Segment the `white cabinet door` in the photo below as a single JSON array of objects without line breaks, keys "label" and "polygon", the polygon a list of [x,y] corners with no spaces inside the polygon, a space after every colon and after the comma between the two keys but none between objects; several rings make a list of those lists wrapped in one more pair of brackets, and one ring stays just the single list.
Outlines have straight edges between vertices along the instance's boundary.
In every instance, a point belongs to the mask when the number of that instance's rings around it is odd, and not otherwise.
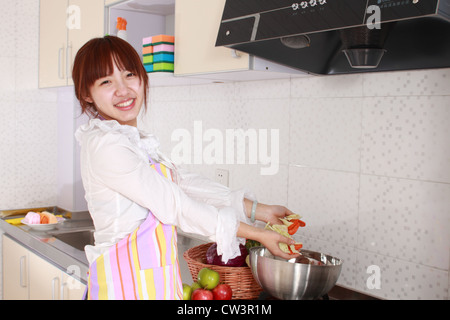
[{"label": "white cabinet door", "polygon": [[85,291],[86,285],[85,285],[73,277],[65,273],[63,273],[63,280],[61,290],[61,300],[82,300]]},{"label": "white cabinet door", "polygon": [[31,252],[29,252],[30,262],[29,274],[30,284],[30,291],[29,300],[61,300],[61,293],[62,275],[61,270],[52,265],[42,258]]},{"label": "white cabinet door", "polygon": [[83,44],[93,37],[102,36],[104,32],[104,0],[40,0],[40,26],[39,71],[39,88],[63,86],[73,84],[71,77],[72,64],[76,53]]},{"label": "white cabinet door", "polygon": [[67,84],[66,64],[67,54],[67,37],[66,18],[67,1],[63,0],[40,0],[40,30],[39,39],[40,43],[39,52],[39,87],[49,87],[62,86]]},{"label": "white cabinet door", "polygon": [[225,0],[177,0],[175,8],[175,75],[189,75],[207,73],[213,73],[229,71],[240,71],[249,69],[249,55],[245,53],[239,53],[239,56],[233,55],[234,50],[222,47],[215,47],[216,40],[222,16]]},{"label": "white cabinet door", "polygon": [[28,300],[29,284],[29,279],[28,275],[29,263],[28,250],[23,247],[4,235],[2,236],[3,268],[3,300]]},{"label": "white cabinet door", "polygon": [[86,286],[82,283],[50,263],[45,259],[30,251],[15,241],[3,235],[2,238],[3,246],[2,250],[3,254],[3,298],[6,300],[81,300],[83,296]]},{"label": "white cabinet door", "polygon": [[[71,14],[75,16],[73,22],[73,27],[69,28],[68,31],[67,53],[68,59],[67,72],[68,86],[73,84],[71,73],[75,56],[79,49],[89,40],[96,37],[102,37],[104,34],[104,4],[103,0],[69,0],[69,8],[73,8]],[[76,21],[78,11],[80,14],[79,21]]]}]

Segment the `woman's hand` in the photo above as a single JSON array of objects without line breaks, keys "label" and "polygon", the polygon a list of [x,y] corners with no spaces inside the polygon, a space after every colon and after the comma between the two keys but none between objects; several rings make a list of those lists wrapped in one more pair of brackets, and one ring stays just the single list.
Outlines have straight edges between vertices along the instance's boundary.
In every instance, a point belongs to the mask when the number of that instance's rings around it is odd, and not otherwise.
[{"label": "woman's hand", "polygon": [[[271,224],[281,224],[280,218],[294,214],[294,213],[285,207],[280,205],[269,205],[258,203],[256,207],[255,216],[256,220],[262,221],[267,223],[268,222]],[[245,204],[247,213],[249,218],[250,218],[253,201],[246,199],[244,199]]]},{"label": "woman's hand", "polygon": [[282,251],[279,246],[279,242],[288,244],[286,245],[291,245],[296,242],[292,239],[288,238],[274,231],[255,227],[244,223],[240,222],[237,234],[238,237],[255,240],[259,242],[270,251],[273,255],[278,256],[285,259],[290,259],[294,258],[298,256],[298,254],[288,254]]},{"label": "woman's hand", "polygon": [[261,237],[258,241],[264,246],[274,255],[288,260],[299,256],[299,254],[288,254],[282,251],[279,246],[279,242],[288,244],[286,245],[291,245],[296,242],[292,239],[288,238],[274,231],[268,230],[261,230],[264,232]]}]

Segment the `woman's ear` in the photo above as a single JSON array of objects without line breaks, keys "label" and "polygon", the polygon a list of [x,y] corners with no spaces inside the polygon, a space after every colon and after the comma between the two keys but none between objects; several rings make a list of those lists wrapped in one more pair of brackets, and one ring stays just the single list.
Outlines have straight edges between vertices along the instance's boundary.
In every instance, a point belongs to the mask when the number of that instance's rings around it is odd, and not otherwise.
[{"label": "woman's ear", "polygon": [[85,97],[84,100],[87,102],[93,104],[91,103],[95,103],[94,102],[92,98],[88,96],[89,97]]}]

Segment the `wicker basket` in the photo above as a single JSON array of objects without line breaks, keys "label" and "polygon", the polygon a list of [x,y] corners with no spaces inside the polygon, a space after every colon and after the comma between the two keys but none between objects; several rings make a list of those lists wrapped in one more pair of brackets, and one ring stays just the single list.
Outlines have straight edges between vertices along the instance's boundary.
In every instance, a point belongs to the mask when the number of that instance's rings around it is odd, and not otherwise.
[{"label": "wicker basket", "polygon": [[232,299],[257,299],[261,293],[262,289],[253,277],[251,269],[247,266],[243,267],[231,267],[211,265],[206,263],[206,252],[213,243],[208,243],[194,247],[186,251],[183,255],[188,265],[193,281],[197,281],[197,277],[198,273],[201,269],[206,267],[219,273],[220,277],[220,282],[227,284],[232,288],[233,294]]}]

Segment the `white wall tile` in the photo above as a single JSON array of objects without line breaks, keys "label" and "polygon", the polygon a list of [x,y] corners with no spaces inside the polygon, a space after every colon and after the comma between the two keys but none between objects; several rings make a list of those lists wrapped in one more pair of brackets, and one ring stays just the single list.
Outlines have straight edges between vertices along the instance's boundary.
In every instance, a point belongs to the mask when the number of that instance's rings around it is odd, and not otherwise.
[{"label": "white wall tile", "polygon": [[315,169],[304,167],[290,166],[289,174],[288,204],[290,209],[302,216],[307,226],[300,231],[303,236],[321,240],[340,245],[351,247],[355,247],[357,242],[358,204],[358,198],[359,178],[358,174]]},{"label": "white wall tile", "polygon": [[15,50],[17,58],[28,58],[32,57],[36,60],[36,64],[38,64],[39,40],[39,1],[31,0],[22,0],[20,1],[14,1],[16,3],[16,8],[15,17],[17,17],[15,23],[15,34],[16,46]]},{"label": "white wall tile", "polygon": [[290,93],[291,85],[289,79],[283,79],[279,80],[252,81],[237,83],[235,89],[236,93],[236,97],[240,99],[269,99],[290,98]]},{"label": "white wall tile", "polygon": [[[257,141],[251,145],[258,151],[257,159],[259,164],[265,155],[269,157],[271,163],[277,161],[282,164],[288,164],[289,142],[289,99],[245,99],[242,101],[238,101],[231,107],[227,107],[227,128],[235,130],[242,129],[243,131],[255,133]],[[250,146],[247,142],[246,151],[250,151]]]},{"label": "white wall tile", "polygon": [[364,99],[363,120],[362,124],[363,134],[361,164],[361,172],[396,177],[446,182],[450,182],[450,125],[450,96],[413,96],[411,97],[390,97],[368,98]]},{"label": "white wall tile", "polygon": [[[2,77],[0,77],[0,95],[2,100],[13,101],[15,97],[15,80],[16,76],[15,69],[15,59],[12,57],[5,57],[0,55],[0,69],[2,72]],[[10,112],[12,110],[9,108]]]},{"label": "white wall tile", "polygon": [[290,125],[290,152],[289,159],[290,163],[314,167],[347,171],[358,172],[360,167],[361,121],[362,98],[302,98],[291,101],[289,127]]},{"label": "white wall tile", "polygon": [[153,87],[151,79],[149,81],[150,90],[148,95],[149,103],[149,107],[151,108],[153,102],[162,101],[184,101],[191,100],[191,86],[166,87]]},{"label": "white wall tile", "polygon": [[233,189],[248,189],[255,194],[256,197],[259,202],[267,204],[275,204],[287,206],[288,204],[287,200],[288,180],[288,165],[281,165],[277,173],[273,175],[262,175],[260,165],[248,165],[229,165],[230,173],[230,187]]},{"label": "white wall tile", "polygon": [[359,229],[358,247],[365,250],[401,259],[415,263],[445,270],[449,269],[450,221],[450,184],[432,183],[413,180],[399,179],[361,175],[361,190],[359,220]]},{"label": "white wall tile", "polygon": [[[358,272],[355,287],[361,291],[384,299],[399,300],[448,300],[448,272],[385,255],[376,254],[365,251],[358,251]],[[380,288],[372,287],[375,283],[371,277],[375,277],[376,273],[367,268],[371,266],[379,267],[380,281]]]},{"label": "white wall tile", "polygon": [[291,98],[304,97],[314,98],[327,97],[361,97],[363,94],[363,75],[335,75],[331,76],[316,76],[300,78],[291,78]]},{"label": "white wall tile", "polygon": [[[16,27],[16,6],[19,1],[12,1],[2,0],[0,3],[1,8],[0,13],[1,28],[0,33],[2,41],[2,45],[0,53],[0,57],[14,57],[16,54],[16,44],[17,40]],[[4,68],[0,68],[3,72]]]},{"label": "white wall tile", "polygon": [[436,95],[450,95],[450,68],[445,69],[427,70],[420,70],[400,72],[388,72],[364,74],[363,88],[364,96],[413,96]]},{"label": "white wall tile", "polygon": [[234,96],[235,92],[235,83],[212,83],[214,84],[196,85],[191,85],[191,96],[193,99],[202,101],[205,100],[209,101],[212,100],[216,101],[219,100],[228,100],[229,98]]}]

